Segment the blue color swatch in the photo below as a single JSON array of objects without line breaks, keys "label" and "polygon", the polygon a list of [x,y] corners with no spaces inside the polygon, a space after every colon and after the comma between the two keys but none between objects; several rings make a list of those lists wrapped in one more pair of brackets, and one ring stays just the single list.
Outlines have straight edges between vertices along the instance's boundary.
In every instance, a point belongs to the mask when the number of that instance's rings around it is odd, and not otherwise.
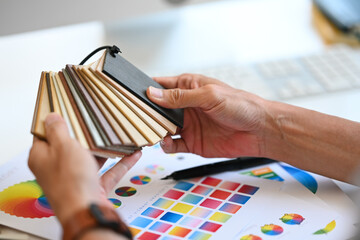
[{"label": "blue color swatch", "polygon": [[182,197],[182,201],[185,202],[193,204],[196,204],[200,202],[203,198],[203,197],[191,194],[187,194],[183,199]]},{"label": "blue color swatch", "polygon": [[175,223],[181,219],[183,215],[178,214],[170,212],[168,212],[159,219],[165,221]]},{"label": "blue color swatch", "polygon": [[130,225],[139,227],[144,228],[148,226],[152,221],[152,220],[145,218],[141,217],[137,217],[137,218],[133,220],[130,224]]},{"label": "blue color swatch", "polygon": [[180,190],[188,191],[192,186],[193,188],[194,184],[182,181],[179,182],[173,187]]},{"label": "blue color swatch", "polygon": [[240,204],[245,204],[250,198],[250,197],[243,195],[238,194],[234,194],[229,200],[230,202],[234,202]]}]

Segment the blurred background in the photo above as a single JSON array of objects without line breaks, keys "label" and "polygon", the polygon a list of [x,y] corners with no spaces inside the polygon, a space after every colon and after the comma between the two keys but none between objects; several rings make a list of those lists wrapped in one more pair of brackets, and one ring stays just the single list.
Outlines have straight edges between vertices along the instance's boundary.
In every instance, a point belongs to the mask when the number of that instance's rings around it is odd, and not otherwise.
[{"label": "blurred background", "polygon": [[[178,74],[184,72],[196,72],[216,77],[232,85],[258,94],[266,98],[288,102],[360,121],[359,115],[352,110],[354,102],[352,95],[359,96],[357,91],[348,93],[346,98],[337,90],[355,90],[360,86],[360,80],[354,76],[350,82],[324,79],[311,81],[302,61],[300,67],[295,65],[300,61],[306,60],[308,65],[314,64],[309,56],[323,57],[322,52],[337,42],[345,43],[349,46],[355,46],[359,43],[347,33],[339,32],[332,22],[331,16],[323,11],[322,1],[300,0],[226,0],[222,1],[200,0],[154,0],[122,1],[108,0],[104,1],[84,0],[73,1],[23,0],[0,0],[0,84],[1,124],[0,124],[2,163],[31,146],[32,138],[30,129],[39,79],[41,71],[58,71],[68,63],[77,64],[89,53],[96,48],[106,44],[119,46],[123,52],[123,56],[150,76]],[[341,97],[342,101],[328,104],[328,94]],[[351,70],[355,69],[355,76],[359,62],[353,59]],[[337,7],[342,10],[341,16],[350,16],[349,10]],[[347,48],[345,54],[358,53],[355,48]],[[326,72],[334,66],[326,67],[320,71]],[[265,79],[267,74],[272,74],[272,80]],[[357,2],[348,0],[331,2]],[[290,75],[297,71],[298,76]]]},{"label": "blurred background", "polygon": [[[58,71],[68,63],[77,64],[89,53],[96,48],[106,44],[119,46],[127,59],[150,76],[178,74],[184,72],[195,72],[213,76],[232,85],[258,94],[266,98],[284,101],[303,96],[302,101],[290,100],[291,103],[318,109],[312,98],[306,102],[308,94],[298,82],[305,82],[307,74],[303,74],[291,83],[280,81],[281,75],[298,68],[288,61],[323,51],[330,43],[345,42],[334,35],[326,36],[319,29],[331,27],[330,19],[319,27],[319,18],[315,18],[314,5],[320,6],[319,1],[303,0],[228,0],[221,1],[209,0],[154,0],[122,1],[108,0],[104,1],[84,0],[73,1],[23,0],[0,0],[0,101],[2,113],[0,129],[1,134],[0,145],[2,155],[1,164],[30,146],[32,141],[30,129],[39,79],[41,71]],[[343,110],[349,108],[339,103],[340,112],[334,111],[333,106],[320,105],[319,110],[359,120],[358,115]],[[314,81],[310,93],[318,93],[329,92],[327,88]],[[272,82],[259,75],[259,69],[263,71],[275,71]],[[360,85],[360,80],[355,79],[359,84],[344,84],[343,89],[351,89]],[[337,92],[337,86],[330,82],[330,92]],[[353,41],[350,45],[357,45],[358,41]],[[353,103],[352,98],[345,103]],[[318,11],[323,19],[325,15]],[[285,63],[278,62],[284,58]]]}]

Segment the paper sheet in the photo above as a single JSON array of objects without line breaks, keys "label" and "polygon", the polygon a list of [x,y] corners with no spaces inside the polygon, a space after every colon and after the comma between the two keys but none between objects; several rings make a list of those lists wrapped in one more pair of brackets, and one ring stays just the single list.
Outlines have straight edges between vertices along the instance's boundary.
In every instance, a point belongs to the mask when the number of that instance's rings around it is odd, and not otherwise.
[{"label": "paper sheet", "polygon": [[[164,154],[158,145],[150,148],[144,148],[141,160],[124,177],[110,193],[109,198],[125,221],[129,224],[136,238],[151,239],[177,239],[181,238],[198,239],[237,239],[242,238],[248,234],[258,234],[263,239],[305,239],[313,239],[312,232],[325,228],[332,220],[342,218],[328,205],[320,206],[319,200],[308,198],[302,200],[300,194],[296,197],[288,195],[281,191],[287,178],[282,172],[281,176],[285,181],[273,181],[242,175],[239,170],[185,181],[161,180],[159,179],[177,170],[216,161],[223,159],[207,159],[191,154]],[[20,201],[29,196],[22,196],[21,188],[29,187],[35,209],[33,213],[22,204],[15,202],[11,205],[1,205],[2,197],[0,201],[0,223],[8,226],[51,239],[59,239],[61,235],[60,226],[56,219],[49,211],[46,200],[37,186],[33,176],[27,166],[27,152],[0,168],[0,196],[5,196],[4,193],[8,193],[6,189],[13,189],[20,197]],[[269,235],[269,229],[269,224],[278,225],[284,230],[276,235]],[[283,222],[290,218],[295,218],[299,215],[305,219],[297,224],[287,224]],[[119,160],[119,159],[110,159],[100,171],[100,175]],[[331,239],[335,231],[331,231],[327,234],[317,235],[322,238]],[[266,228],[263,232],[260,227]],[[301,191],[300,186],[295,186]]]}]

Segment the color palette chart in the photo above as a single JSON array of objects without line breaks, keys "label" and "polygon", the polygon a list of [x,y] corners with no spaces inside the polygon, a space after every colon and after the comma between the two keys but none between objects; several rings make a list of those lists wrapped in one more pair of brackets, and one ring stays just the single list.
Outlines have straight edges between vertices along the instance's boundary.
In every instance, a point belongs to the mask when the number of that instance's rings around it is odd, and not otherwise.
[{"label": "color palette chart", "polygon": [[141,240],[151,240],[160,239],[165,240],[185,238],[196,240],[204,240],[208,239],[212,236],[244,206],[256,193],[260,187],[225,180],[213,177],[205,177],[184,181],[180,181],[152,202],[152,204],[139,213],[130,223],[130,228],[135,238]]}]

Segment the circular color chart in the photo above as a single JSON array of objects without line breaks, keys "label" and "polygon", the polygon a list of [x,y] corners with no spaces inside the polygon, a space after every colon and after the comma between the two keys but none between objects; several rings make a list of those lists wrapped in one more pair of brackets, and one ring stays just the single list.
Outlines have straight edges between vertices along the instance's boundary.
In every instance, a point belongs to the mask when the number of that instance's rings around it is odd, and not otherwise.
[{"label": "circular color chart", "polygon": [[283,232],[283,228],[281,226],[273,224],[267,224],[263,226],[262,225],[261,230],[262,232],[267,235],[278,235],[282,233]]},{"label": "circular color chart", "polygon": [[109,198],[108,201],[109,199],[112,203],[115,209],[116,208],[117,208],[121,206],[122,202],[120,200],[113,198]]},{"label": "circular color chart", "polygon": [[130,182],[137,185],[144,185],[148,184],[151,180],[151,178],[147,176],[141,175],[137,175],[139,176],[135,176],[130,179]]},{"label": "circular color chart", "polygon": [[284,214],[280,219],[283,223],[291,225],[299,225],[306,219],[301,216],[302,215],[296,214]]},{"label": "circular color chart", "polygon": [[262,240],[262,238],[258,236],[250,234],[248,235],[246,235],[240,238],[242,239],[239,240]]},{"label": "circular color chart", "polygon": [[159,165],[154,164],[152,165],[148,165],[145,169],[145,171],[149,173],[156,174],[165,170],[164,169],[163,167]]},{"label": "circular color chart", "polygon": [[130,187],[124,186],[126,187],[120,187],[115,190],[115,192],[118,196],[125,197],[129,197],[134,195],[137,191],[135,188],[131,187]]},{"label": "circular color chart", "polygon": [[35,180],[31,180],[33,181],[22,182],[9,187],[0,192],[0,210],[8,214],[19,217],[30,218],[40,218],[54,216],[54,215],[42,190]]}]

